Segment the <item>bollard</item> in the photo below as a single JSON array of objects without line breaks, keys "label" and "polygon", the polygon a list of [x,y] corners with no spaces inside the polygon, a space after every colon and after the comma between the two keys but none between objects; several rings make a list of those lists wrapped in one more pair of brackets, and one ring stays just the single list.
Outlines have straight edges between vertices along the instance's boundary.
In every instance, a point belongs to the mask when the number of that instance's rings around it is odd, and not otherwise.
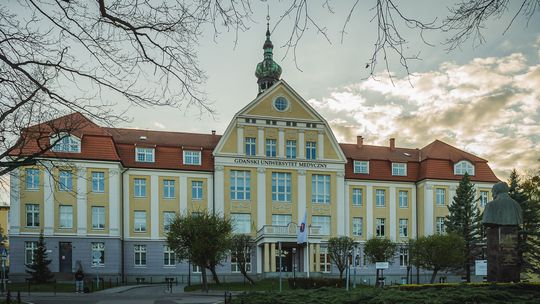
[{"label": "bollard", "polygon": [[11,295],[9,290],[8,289],[6,296],[6,302],[4,303],[9,304],[11,303]]},{"label": "bollard", "polygon": [[21,298],[20,291],[17,291],[17,303],[20,304],[21,304]]},{"label": "bollard", "polygon": [[56,297],[56,286],[57,288],[56,283],[56,278],[54,281],[53,287],[54,285],[53,290],[54,288],[54,294]]}]

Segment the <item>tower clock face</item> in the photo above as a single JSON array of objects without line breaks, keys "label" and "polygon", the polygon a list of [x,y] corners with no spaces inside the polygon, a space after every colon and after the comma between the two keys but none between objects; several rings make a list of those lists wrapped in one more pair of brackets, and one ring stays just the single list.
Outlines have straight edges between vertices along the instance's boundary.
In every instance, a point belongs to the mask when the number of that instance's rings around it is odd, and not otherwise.
[{"label": "tower clock face", "polygon": [[288,100],[284,97],[280,96],[275,99],[273,104],[276,110],[280,111],[282,112],[287,110],[289,106],[289,104]]}]

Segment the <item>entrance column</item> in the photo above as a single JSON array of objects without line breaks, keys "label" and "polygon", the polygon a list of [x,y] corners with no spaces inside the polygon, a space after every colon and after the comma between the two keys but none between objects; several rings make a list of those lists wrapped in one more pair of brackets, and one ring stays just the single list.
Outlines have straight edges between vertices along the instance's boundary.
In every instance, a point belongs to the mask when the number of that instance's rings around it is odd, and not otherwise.
[{"label": "entrance column", "polygon": [[309,253],[310,257],[309,260],[309,268],[310,272],[314,272],[314,260],[315,254],[314,250],[315,248],[313,244],[309,244]]},{"label": "entrance column", "polygon": [[270,272],[275,272],[276,270],[276,252],[275,243],[270,243],[271,248],[270,249],[270,257],[271,267]]},{"label": "entrance column", "polygon": [[320,244],[316,244],[315,247],[315,270],[316,272],[320,272]]},{"label": "entrance column", "polygon": [[269,272],[270,270],[270,256],[269,247],[269,243],[264,243],[264,272]]}]

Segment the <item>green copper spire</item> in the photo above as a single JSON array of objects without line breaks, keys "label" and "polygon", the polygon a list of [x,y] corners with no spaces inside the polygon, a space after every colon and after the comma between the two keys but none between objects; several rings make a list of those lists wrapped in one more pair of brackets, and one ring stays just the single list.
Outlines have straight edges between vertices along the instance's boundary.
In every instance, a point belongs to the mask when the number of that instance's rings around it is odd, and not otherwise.
[{"label": "green copper spire", "polygon": [[267,15],[267,23],[266,40],[263,46],[264,54],[264,58],[262,62],[258,63],[256,68],[255,75],[258,79],[258,92],[259,94],[270,87],[279,80],[282,70],[280,66],[273,60],[273,45],[270,39],[270,35],[269,24],[270,17]]}]

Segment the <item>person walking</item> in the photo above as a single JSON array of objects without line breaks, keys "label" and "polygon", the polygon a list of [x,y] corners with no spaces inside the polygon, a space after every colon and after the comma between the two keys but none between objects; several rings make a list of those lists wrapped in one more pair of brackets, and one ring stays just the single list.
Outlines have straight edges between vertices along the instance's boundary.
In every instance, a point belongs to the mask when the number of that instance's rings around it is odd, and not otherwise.
[{"label": "person walking", "polygon": [[80,268],[75,274],[76,292],[77,293],[83,293],[84,291],[84,274],[82,270]]}]

